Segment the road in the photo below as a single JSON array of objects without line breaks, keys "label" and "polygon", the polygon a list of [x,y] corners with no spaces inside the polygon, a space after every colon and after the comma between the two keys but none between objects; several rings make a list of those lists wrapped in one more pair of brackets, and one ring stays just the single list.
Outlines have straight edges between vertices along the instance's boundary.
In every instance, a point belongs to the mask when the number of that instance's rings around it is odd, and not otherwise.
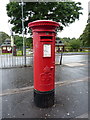
[{"label": "road", "polygon": [[[74,63],[81,62],[88,62],[88,55],[63,55],[62,58],[62,64]],[[60,63],[60,55],[57,55],[56,58],[56,63]]]}]

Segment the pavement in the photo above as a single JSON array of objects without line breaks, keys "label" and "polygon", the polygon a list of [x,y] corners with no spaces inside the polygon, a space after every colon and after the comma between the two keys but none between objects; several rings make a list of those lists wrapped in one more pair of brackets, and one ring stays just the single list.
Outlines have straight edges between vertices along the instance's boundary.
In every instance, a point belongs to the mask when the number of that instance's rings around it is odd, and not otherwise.
[{"label": "pavement", "polygon": [[[46,108],[39,108],[35,106],[33,99],[33,67],[20,68],[4,69],[0,72],[0,76],[2,73],[2,89],[0,93],[0,100],[2,107],[0,107],[0,116],[5,119],[8,118],[33,118],[46,118],[44,119],[51,118],[67,118],[65,119],[71,118],[69,119],[76,118],[74,119],[81,118],[88,118],[88,84],[90,84],[89,80],[90,76],[88,73],[89,68],[88,65],[87,57],[86,55],[84,56],[79,56],[81,57],[77,59],[77,56],[72,56],[72,59],[68,57],[65,61],[63,59],[63,64],[61,65],[56,65],[55,72],[55,103],[52,107]],[[76,57],[76,62],[75,60]]]}]

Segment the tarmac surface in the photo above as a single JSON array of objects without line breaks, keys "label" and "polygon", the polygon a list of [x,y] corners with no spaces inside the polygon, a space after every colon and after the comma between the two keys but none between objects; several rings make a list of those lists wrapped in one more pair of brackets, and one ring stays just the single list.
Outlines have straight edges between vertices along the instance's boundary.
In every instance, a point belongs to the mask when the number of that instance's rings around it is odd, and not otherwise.
[{"label": "tarmac surface", "polygon": [[[88,73],[88,68],[89,70],[88,64],[87,55],[77,56],[78,55],[74,56],[72,54],[72,57],[67,56],[63,61],[63,64],[61,65],[56,65],[55,78],[55,103],[52,107],[48,108],[39,108],[35,106],[33,99],[33,67],[20,68],[4,69],[0,70],[0,76],[2,71],[2,89],[0,93],[0,99],[2,99],[2,106],[0,112],[1,118],[88,118],[88,84],[90,84],[89,80],[90,76]],[[75,60],[76,57],[76,62]],[[1,80],[0,82],[1,84]]]}]

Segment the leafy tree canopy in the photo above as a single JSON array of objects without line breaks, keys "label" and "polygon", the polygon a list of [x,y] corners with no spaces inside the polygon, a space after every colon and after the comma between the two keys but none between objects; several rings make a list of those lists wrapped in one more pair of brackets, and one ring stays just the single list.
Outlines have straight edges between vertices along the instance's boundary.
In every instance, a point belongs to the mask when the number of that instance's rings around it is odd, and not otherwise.
[{"label": "leafy tree canopy", "polygon": [[73,38],[66,37],[62,38],[58,38],[64,43],[65,47],[66,48],[67,48],[71,51],[78,51],[79,48],[80,50],[81,45],[81,41],[79,39]]},{"label": "leafy tree canopy", "polygon": [[0,32],[0,44],[1,44],[8,38],[10,38],[9,35],[4,32]]},{"label": "leafy tree canopy", "polygon": [[78,39],[74,39],[76,38],[72,39],[69,41],[69,45],[72,49],[77,50],[80,48],[81,44],[80,45],[80,40]]},{"label": "leafy tree canopy", "polygon": [[26,46],[32,48],[33,44],[33,41],[31,37],[27,38],[26,39]]},{"label": "leafy tree canopy", "polygon": [[[26,2],[23,7],[24,9],[24,17],[23,21],[24,19],[25,30],[24,30],[26,34],[28,31],[28,23],[36,20],[44,20],[42,19],[57,21],[55,22],[60,22],[62,24],[60,28],[58,29],[62,30],[64,26],[68,26],[69,24],[74,22],[77,19],[79,19],[79,15],[83,13],[81,11],[82,9],[81,4],[80,2],[74,3],[76,2],[30,2],[28,3]],[[15,33],[17,33],[21,34],[22,30],[22,17],[21,4],[16,2],[9,2],[11,3],[7,4],[7,14],[10,18],[9,22],[14,25],[12,29]]]},{"label": "leafy tree canopy", "polygon": [[[16,35],[14,37],[14,42],[17,47],[17,48],[22,49],[23,47],[23,37]],[[32,47],[32,38],[28,38],[24,37],[25,41],[27,47]]]},{"label": "leafy tree canopy", "polygon": [[23,46],[23,38],[21,36],[15,35],[14,38],[14,42],[18,49],[19,47],[21,49]]},{"label": "leafy tree canopy", "polygon": [[90,47],[90,24],[89,22],[86,26],[84,31],[83,32],[83,33],[79,38],[82,44],[82,47]]}]

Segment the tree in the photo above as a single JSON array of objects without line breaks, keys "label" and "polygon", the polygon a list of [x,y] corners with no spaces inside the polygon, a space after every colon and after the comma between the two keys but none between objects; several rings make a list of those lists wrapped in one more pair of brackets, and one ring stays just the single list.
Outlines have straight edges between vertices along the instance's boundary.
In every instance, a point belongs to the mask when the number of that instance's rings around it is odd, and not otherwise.
[{"label": "tree", "polygon": [[[23,37],[16,35],[14,37],[14,42],[18,49],[22,50],[23,48]],[[24,37],[26,46],[30,48],[31,46],[32,48],[32,38],[28,38]]]},{"label": "tree", "polygon": [[32,38],[30,37],[31,38],[26,38],[26,46],[30,48],[32,48],[33,44]]},{"label": "tree", "polygon": [[63,37],[65,38],[62,38],[62,40],[64,43],[68,43],[70,40],[69,36],[67,39],[67,37]]},{"label": "tree", "polygon": [[69,42],[69,46],[71,49],[71,51],[78,51],[79,48],[80,50],[81,43],[80,45],[80,40],[78,39],[72,38]]},{"label": "tree", "polygon": [[63,42],[65,46],[67,52],[68,51],[78,51],[79,48],[80,50],[81,44],[81,43],[79,39],[73,38],[71,38],[67,37],[69,38],[65,37],[60,39],[63,41]]},{"label": "tree", "polygon": [[23,38],[17,35],[15,35],[14,38],[14,42],[18,49],[22,49],[23,47]]},{"label": "tree", "polygon": [[86,26],[84,31],[83,32],[83,33],[79,38],[81,42],[83,48],[84,47],[90,47],[90,24],[89,22]]},{"label": "tree", "polygon": [[[27,3],[27,1],[24,6],[24,16],[25,34],[28,32],[29,32],[28,29],[28,23],[36,20],[42,20],[44,19],[49,20],[53,20],[57,22],[60,22],[61,24],[61,28],[60,26],[59,30],[62,30],[64,26],[67,26],[72,23],[77,19],[79,19],[79,15],[83,13],[79,10],[82,10],[81,4],[80,2],[74,3],[76,2],[31,2]],[[21,34],[22,30],[22,16],[21,5],[19,3],[13,2],[9,2],[11,3],[7,4],[7,14],[10,18],[9,22],[12,24],[13,24],[13,26],[12,30],[16,33],[17,33]]]},{"label": "tree", "polygon": [[1,44],[8,38],[10,38],[10,36],[4,32],[0,32],[0,44]]}]

